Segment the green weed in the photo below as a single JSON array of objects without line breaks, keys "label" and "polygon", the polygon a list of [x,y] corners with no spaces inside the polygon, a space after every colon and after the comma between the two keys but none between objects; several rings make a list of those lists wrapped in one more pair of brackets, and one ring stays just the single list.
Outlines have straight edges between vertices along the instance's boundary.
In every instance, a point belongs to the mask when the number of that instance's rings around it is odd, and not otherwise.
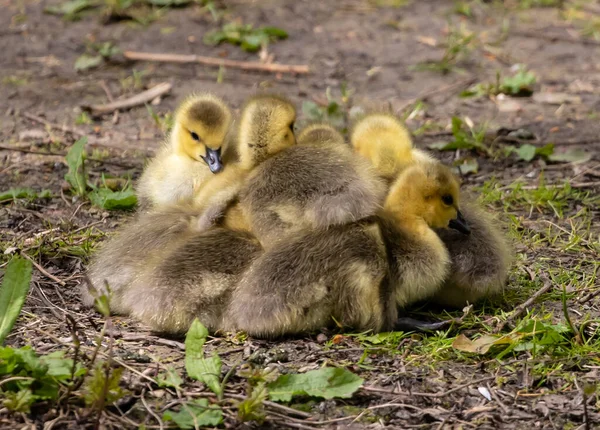
[{"label": "green weed", "polygon": [[265,27],[255,28],[250,24],[241,24],[236,22],[232,22],[223,25],[221,29],[211,31],[205,34],[203,41],[205,44],[213,46],[223,43],[228,43],[240,46],[244,51],[251,52],[256,52],[270,43],[279,40],[288,38],[288,33],[278,27]]},{"label": "green weed", "polygon": [[459,117],[452,117],[452,133],[454,139],[450,142],[438,142],[430,144],[429,148],[443,151],[463,149],[470,150],[475,150],[487,154],[491,153],[490,148],[484,144],[487,129],[486,124],[476,127],[468,121],[460,119]]},{"label": "green weed", "polygon": [[304,101],[302,105],[302,110],[305,122],[328,122],[343,133],[348,132],[348,109],[353,90],[350,89],[343,83],[340,88],[340,97],[338,98],[333,96],[331,88],[327,87],[326,94],[327,104],[322,106],[312,101]]},{"label": "green weed", "polygon": [[459,95],[462,97],[469,97],[494,96],[500,94],[505,94],[511,96],[530,96],[533,92],[533,87],[536,82],[536,75],[527,70],[524,66],[520,66],[512,76],[501,77],[500,71],[496,73],[496,81],[492,83],[479,83],[464,91]]},{"label": "green weed", "polygon": [[[82,138],[73,144],[66,156],[66,160],[68,167],[68,171],[64,179],[70,184],[76,195],[83,197],[87,197],[94,205],[107,210],[128,210],[133,208],[137,203],[137,198],[133,189],[130,185],[125,187],[119,191],[114,191],[108,186],[103,176],[101,186],[96,186],[88,182],[88,177],[85,165],[86,153],[85,146],[87,142],[87,138]],[[93,190],[88,191],[89,187]]]},{"label": "green weed", "polygon": [[444,54],[440,60],[422,63],[415,67],[418,70],[427,70],[439,72],[443,74],[447,74],[456,69],[459,63],[467,59],[472,51],[475,47],[476,39],[475,33],[471,32],[463,25],[459,27],[452,27],[449,32],[444,44],[445,48]]}]

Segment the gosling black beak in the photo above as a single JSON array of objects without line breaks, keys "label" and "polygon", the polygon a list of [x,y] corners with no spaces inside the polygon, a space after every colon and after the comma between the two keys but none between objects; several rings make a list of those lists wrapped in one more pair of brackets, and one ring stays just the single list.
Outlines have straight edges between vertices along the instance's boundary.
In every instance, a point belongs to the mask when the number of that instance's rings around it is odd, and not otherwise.
[{"label": "gosling black beak", "polygon": [[223,166],[221,158],[221,148],[214,150],[207,147],[206,150],[206,155],[202,157],[208,166],[211,172],[215,174],[223,170]]},{"label": "gosling black beak", "polygon": [[460,211],[457,210],[457,218],[449,221],[449,227],[467,235],[471,233],[471,230],[466,220]]}]

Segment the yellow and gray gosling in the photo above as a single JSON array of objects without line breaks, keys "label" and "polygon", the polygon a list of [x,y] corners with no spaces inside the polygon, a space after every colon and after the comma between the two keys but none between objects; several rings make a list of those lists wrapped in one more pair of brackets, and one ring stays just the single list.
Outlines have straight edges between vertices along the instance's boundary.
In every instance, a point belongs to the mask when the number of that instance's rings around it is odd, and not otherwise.
[{"label": "yellow and gray gosling", "polygon": [[375,214],[380,208],[385,194],[385,185],[379,178],[367,161],[356,155],[344,141],[342,136],[328,124],[314,124],[299,133],[297,145],[282,151],[257,167],[249,177],[240,194],[240,205],[252,231],[266,249],[288,234],[302,230],[321,229],[336,225],[342,225]]},{"label": "yellow and gray gosling", "polygon": [[137,185],[138,200],[142,209],[158,208],[179,203],[191,203],[195,191],[205,182],[223,169],[221,152],[226,144],[228,135],[232,122],[232,116],[229,108],[223,100],[209,93],[190,96],[182,102],[175,114],[174,125],[167,142],[145,169]]}]

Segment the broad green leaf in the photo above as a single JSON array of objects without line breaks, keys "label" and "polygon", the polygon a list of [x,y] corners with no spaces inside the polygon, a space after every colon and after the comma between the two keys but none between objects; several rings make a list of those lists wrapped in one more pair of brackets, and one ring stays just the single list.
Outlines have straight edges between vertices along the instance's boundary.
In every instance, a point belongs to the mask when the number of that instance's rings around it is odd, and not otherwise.
[{"label": "broad green leaf", "polygon": [[527,162],[533,160],[536,154],[536,148],[534,145],[528,144],[524,144],[515,150],[519,159]]},{"label": "broad green leaf", "polygon": [[220,382],[221,370],[222,364],[219,356],[215,355],[207,359],[204,358],[204,351],[203,346],[208,335],[208,331],[204,325],[197,319],[195,319],[187,333],[185,342],[186,350],[185,361],[186,371],[188,376],[206,384],[218,397],[222,397],[222,388]]},{"label": "broad green leaf", "polygon": [[555,162],[560,162],[581,163],[589,161],[591,158],[591,153],[587,153],[581,149],[577,149],[573,148],[561,153],[554,153],[547,157],[549,160]]},{"label": "broad green leaf", "polygon": [[223,25],[222,29],[217,29],[206,33],[203,38],[203,42],[208,45],[216,45],[223,42],[227,42],[235,45],[239,45],[243,49],[250,52],[255,52],[259,50],[261,46],[268,43],[268,42],[286,38],[287,34],[284,30],[274,27],[269,27],[253,28],[253,26],[248,24],[241,24],[234,22]]},{"label": "broad green leaf", "polygon": [[32,265],[30,261],[18,256],[14,256],[7,265],[2,284],[0,288],[0,346],[11,330],[19,315],[26,298],[29,290],[32,271]]},{"label": "broad green leaf", "polygon": [[335,398],[350,398],[356,390],[362,386],[364,380],[351,372],[343,368],[323,368],[316,370],[301,374],[294,374],[282,375],[275,381],[268,385],[270,399],[274,401],[290,401],[293,396],[304,395],[328,399]]},{"label": "broad green leaf", "polygon": [[201,398],[191,401],[183,406],[179,412],[166,411],[163,415],[163,421],[172,421],[181,429],[187,429],[213,427],[221,424],[223,420],[222,410],[216,405],[209,405],[208,399]]},{"label": "broad green leaf", "polygon": [[55,378],[60,381],[68,380],[71,376],[71,372],[73,367],[73,360],[68,358],[64,357],[66,351],[56,351],[49,354],[40,357],[40,361],[48,367],[47,374]]},{"label": "broad green leaf", "polygon": [[256,52],[260,49],[262,45],[268,43],[269,37],[263,34],[258,33],[256,34],[249,34],[243,37],[241,42],[241,46],[244,51],[249,52]]},{"label": "broad green leaf", "polygon": [[218,397],[222,397],[222,387],[220,383],[220,379],[222,363],[220,358],[218,355],[214,355],[208,358],[204,358],[197,360],[188,360],[186,353],[186,369],[188,376],[206,384]]},{"label": "broad green leaf", "polygon": [[525,70],[524,68],[520,68],[518,72],[513,76],[504,78],[500,88],[501,92],[510,95],[521,95],[525,96],[533,94],[533,86],[536,82],[536,78],[534,74]]},{"label": "broad green leaf", "polygon": [[68,168],[68,172],[65,176],[65,180],[72,186],[76,193],[76,194],[81,196],[85,195],[87,186],[87,176],[85,170],[85,165],[84,161],[85,155],[85,146],[87,142],[87,137],[82,137],[73,144],[66,156],[66,160]]},{"label": "broad green leaf", "polygon": [[280,28],[276,27],[265,26],[267,27],[261,27],[261,31],[267,35],[281,39],[284,39],[288,37],[288,33],[284,30]]},{"label": "broad green leaf", "polygon": [[437,142],[429,144],[428,147],[431,149],[435,149],[443,151],[449,150],[464,149],[473,149],[478,147],[477,145],[464,139],[455,139],[454,141],[448,142]]},{"label": "broad green leaf", "polygon": [[36,353],[29,346],[27,347],[19,348],[14,350],[14,356],[18,359],[19,363],[27,373],[30,377],[31,376],[35,378],[40,378],[47,374],[48,370],[48,366],[42,362]]},{"label": "broad green leaf", "polygon": [[64,15],[66,18],[71,19],[76,18],[78,13],[86,9],[94,7],[98,4],[92,0],[70,0],[54,6],[49,6],[44,9],[44,12],[51,14],[58,15]]},{"label": "broad green leaf", "polygon": [[111,42],[105,42],[97,46],[97,50],[100,55],[105,58],[109,58],[116,55],[121,53],[121,49],[117,46],[116,46]]},{"label": "broad green leaf", "polygon": [[32,199],[37,198],[46,198],[51,197],[51,192],[48,190],[43,190],[39,193],[31,188],[12,188],[8,190],[0,193],[0,202],[10,201],[12,200],[24,198]]},{"label": "broad green leaf", "polygon": [[3,392],[2,395],[4,397],[3,404],[8,409],[19,412],[28,413],[30,412],[30,407],[36,400],[31,390],[29,389],[23,389],[17,392],[7,391],[9,392]]},{"label": "broad green leaf", "polygon": [[113,191],[107,188],[100,188],[93,191],[89,194],[89,200],[96,206],[108,210],[126,210],[133,209],[137,203],[137,197],[133,189],[130,187],[120,191]]},{"label": "broad green leaf", "polygon": [[183,384],[183,380],[174,367],[171,366],[166,369],[166,372],[161,374],[157,375],[156,380],[160,387],[168,387],[179,388]]},{"label": "broad green leaf", "polygon": [[539,155],[546,158],[550,157],[554,152],[554,144],[550,143],[536,149],[536,155]]},{"label": "broad green leaf", "polygon": [[76,71],[83,71],[97,67],[104,63],[104,59],[102,55],[92,55],[84,54],[77,58],[75,62],[74,67]]}]

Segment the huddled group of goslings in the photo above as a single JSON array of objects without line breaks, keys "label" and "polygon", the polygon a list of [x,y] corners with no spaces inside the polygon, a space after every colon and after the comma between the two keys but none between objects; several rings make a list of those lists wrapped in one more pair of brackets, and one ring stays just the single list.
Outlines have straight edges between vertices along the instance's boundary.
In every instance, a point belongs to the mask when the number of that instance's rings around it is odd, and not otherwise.
[{"label": "huddled group of goslings", "polygon": [[160,333],[185,333],[196,317],[211,331],[244,331],[252,336],[269,338],[311,332],[336,324],[351,330],[379,332],[393,330],[409,305],[426,300],[446,306],[460,307],[500,292],[504,288],[511,259],[510,246],[494,218],[466,195],[452,171],[430,155],[413,147],[410,134],[400,120],[391,114],[374,112],[363,115],[352,126],[348,142],[330,123],[315,123],[295,132],[296,109],[290,101],[275,95],[251,96],[236,119],[225,101],[212,94],[201,94],[188,97],[176,111],[173,129],[164,147],[147,166],[137,186],[140,207],[135,218],[120,229],[96,254],[88,270],[90,285],[83,289],[84,302],[91,306],[98,295],[108,294],[112,313],[133,316]]}]

